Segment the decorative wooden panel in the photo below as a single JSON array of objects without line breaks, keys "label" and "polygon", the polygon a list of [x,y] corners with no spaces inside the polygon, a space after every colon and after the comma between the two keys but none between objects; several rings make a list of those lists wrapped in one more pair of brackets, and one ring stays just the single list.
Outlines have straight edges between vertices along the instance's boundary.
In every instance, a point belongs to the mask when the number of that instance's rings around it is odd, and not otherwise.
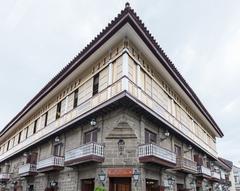
[{"label": "decorative wooden panel", "polygon": [[113,64],[113,82],[114,82],[121,78],[122,76],[122,57],[118,58]]},{"label": "decorative wooden panel", "polygon": [[129,57],[128,66],[128,76],[129,78],[132,82],[136,83],[137,75],[137,68],[136,70],[137,66],[134,61],[130,58]]},{"label": "decorative wooden panel", "polygon": [[15,137],[14,146],[18,144],[19,134],[19,132]]},{"label": "decorative wooden panel", "polygon": [[78,105],[82,104],[84,102],[91,97],[92,97],[93,85],[93,78],[92,78],[86,82],[81,86],[79,87],[78,96]]},{"label": "decorative wooden panel", "polygon": [[56,112],[57,106],[56,105],[48,111],[47,125],[48,124],[49,124],[55,120],[56,118]]},{"label": "decorative wooden panel", "polygon": [[100,72],[99,77],[99,92],[106,88],[107,88],[108,84],[108,77],[109,71],[108,67],[106,68]]},{"label": "decorative wooden panel", "polygon": [[74,99],[74,92],[72,93],[68,96],[67,107],[67,112],[73,109]]},{"label": "decorative wooden panel", "polygon": [[140,88],[144,90],[144,72],[141,68],[140,73],[140,80],[139,84]]},{"label": "decorative wooden panel", "polygon": [[27,129],[26,128],[22,131],[21,136],[20,142],[21,141],[25,140],[26,136]]},{"label": "decorative wooden panel", "polygon": [[181,108],[181,121],[184,125],[188,127],[188,128],[191,127],[191,120],[189,116],[188,116],[186,112],[184,112]]},{"label": "decorative wooden panel", "polygon": [[46,113],[45,114],[41,116],[39,129],[37,130],[44,128],[45,125]]},{"label": "decorative wooden panel", "polygon": [[152,93],[152,81],[150,77],[146,74],[145,75],[145,82],[144,80],[145,84],[145,91],[150,97]]},{"label": "decorative wooden panel", "polygon": [[28,130],[28,137],[32,135],[33,133],[34,126],[34,122],[30,124]]},{"label": "decorative wooden panel", "polygon": [[61,107],[60,114],[61,116],[65,114],[66,100],[66,98],[62,100],[61,103]]}]

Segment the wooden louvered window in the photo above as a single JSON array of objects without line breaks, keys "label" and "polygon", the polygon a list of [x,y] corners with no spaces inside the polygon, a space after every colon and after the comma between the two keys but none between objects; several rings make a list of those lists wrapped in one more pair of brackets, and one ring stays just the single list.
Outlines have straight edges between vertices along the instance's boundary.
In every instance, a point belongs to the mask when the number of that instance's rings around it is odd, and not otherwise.
[{"label": "wooden louvered window", "polygon": [[99,87],[99,74],[96,74],[93,79],[93,96],[98,93]]},{"label": "wooden louvered window", "polygon": [[84,141],[85,145],[87,143],[93,142],[97,142],[97,129],[94,129],[94,130],[87,132],[84,134]]},{"label": "wooden louvered window", "polygon": [[56,119],[60,118],[61,114],[61,103],[60,101],[57,105],[56,114]]},{"label": "wooden louvered window", "polygon": [[21,141],[21,138],[22,132],[23,131],[19,132],[18,143],[18,145]]},{"label": "wooden louvered window", "polygon": [[59,144],[55,144],[53,147],[53,155],[56,156],[62,156],[62,154],[63,144],[61,143],[57,143]]},{"label": "wooden louvered window", "polygon": [[44,123],[44,127],[48,126],[47,125],[48,113],[47,111],[45,114]]},{"label": "wooden louvered window", "polygon": [[40,119],[36,119],[34,122],[33,133],[34,135],[36,133],[39,120]]},{"label": "wooden louvered window", "polygon": [[147,144],[152,143],[156,143],[157,137],[158,136],[154,133],[148,130],[145,130],[145,143]]},{"label": "wooden louvered window", "polygon": [[194,157],[194,161],[197,162],[197,165],[202,166],[203,164],[203,160],[202,156],[198,155],[200,154],[195,154]]},{"label": "wooden louvered window", "polygon": [[26,135],[25,137],[27,140],[28,134],[29,127],[26,127]]},{"label": "wooden louvered window", "polygon": [[74,97],[73,104],[73,108],[76,108],[78,104],[78,90],[77,88],[74,92]]}]

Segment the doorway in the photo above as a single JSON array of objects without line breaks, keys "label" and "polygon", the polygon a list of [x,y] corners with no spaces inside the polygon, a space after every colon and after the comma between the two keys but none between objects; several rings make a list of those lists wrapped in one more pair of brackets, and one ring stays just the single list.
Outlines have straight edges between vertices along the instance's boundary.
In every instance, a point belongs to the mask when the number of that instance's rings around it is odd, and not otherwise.
[{"label": "doorway", "polygon": [[82,182],[82,189],[80,190],[85,191],[94,191],[94,179],[83,179]]},{"label": "doorway", "polygon": [[110,178],[109,191],[131,191],[131,178]]}]

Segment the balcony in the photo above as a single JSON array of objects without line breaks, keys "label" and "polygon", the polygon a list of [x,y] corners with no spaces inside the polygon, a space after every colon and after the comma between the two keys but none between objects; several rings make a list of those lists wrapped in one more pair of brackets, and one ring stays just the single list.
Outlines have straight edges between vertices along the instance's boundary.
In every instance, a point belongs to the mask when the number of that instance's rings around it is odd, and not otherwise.
[{"label": "balcony", "polygon": [[86,162],[103,162],[104,160],[104,149],[103,145],[96,143],[89,143],[87,144],[81,145],[81,146],[66,152],[65,155],[65,160],[64,164],[67,166],[71,166]]},{"label": "balcony", "polygon": [[19,175],[23,177],[24,176],[32,176],[37,174],[36,165],[37,164],[33,164],[27,163],[28,164],[21,165],[19,168]]},{"label": "balcony", "polygon": [[64,167],[64,157],[54,156],[52,156],[46,159],[40,160],[37,164],[37,172],[45,172],[58,170],[62,170]]},{"label": "balcony", "polygon": [[143,144],[145,145],[141,145],[138,147],[138,151],[139,161],[143,163],[155,163],[172,168],[176,166],[176,154],[166,149],[154,144]]},{"label": "balcony", "polygon": [[203,166],[199,166],[197,167],[198,171],[198,175],[200,176],[207,177],[211,177],[211,170],[208,168]]},{"label": "balcony", "polygon": [[220,173],[218,173],[214,171],[212,171],[211,174],[212,180],[219,181],[220,181]]},{"label": "balcony", "polygon": [[197,172],[197,164],[196,162],[189,159],[187,159],[183,157],[177,157],[177,163],[176,170],[182,171],[188,173],[196,174]]},{"label": "balcony", "polygon": [[10,178],[10,174],[8,173],[0,173],[0,182],[8,181]]}]

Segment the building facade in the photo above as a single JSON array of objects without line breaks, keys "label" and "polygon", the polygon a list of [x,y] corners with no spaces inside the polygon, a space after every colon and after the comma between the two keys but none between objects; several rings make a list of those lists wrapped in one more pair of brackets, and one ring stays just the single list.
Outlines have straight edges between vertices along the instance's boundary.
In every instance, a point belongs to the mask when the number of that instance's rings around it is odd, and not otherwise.
[{"label": "building facade", "polygon": [[233,166],[233,170],[234,182],[233,183],[236,191],[240,191],[240,168],[236,166]]},{"label": "building facade", "polygon": [[1,190],[36,191],[50,190],[69,191],[92,191],[100,187],[110,191],[117,191],[196,190],[228,190],[230,185],[223,180],[228,173],[228,167],[218,159],[216,147],[216,137],[222,137],[223,133],[192,90],[159,46],[136,14],[127,3],[125,9],[84,49],[30,101],[0,133],[0,171]]}]

